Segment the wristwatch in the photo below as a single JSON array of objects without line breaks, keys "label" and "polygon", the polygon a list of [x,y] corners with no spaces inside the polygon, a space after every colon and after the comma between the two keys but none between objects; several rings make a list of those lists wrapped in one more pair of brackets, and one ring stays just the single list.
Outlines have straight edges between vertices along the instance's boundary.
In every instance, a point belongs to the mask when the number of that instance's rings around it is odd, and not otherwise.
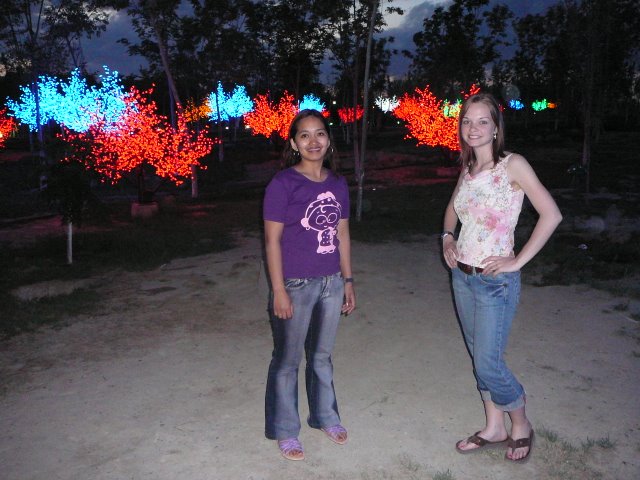
[{"label": "wristwatch", "polygon": [[455,237],[454,236],[453,232],[449,231],[443,231],[440,236],[440,239],[443,240],[444,240],[445,237],[449,235],[453,237]]}]

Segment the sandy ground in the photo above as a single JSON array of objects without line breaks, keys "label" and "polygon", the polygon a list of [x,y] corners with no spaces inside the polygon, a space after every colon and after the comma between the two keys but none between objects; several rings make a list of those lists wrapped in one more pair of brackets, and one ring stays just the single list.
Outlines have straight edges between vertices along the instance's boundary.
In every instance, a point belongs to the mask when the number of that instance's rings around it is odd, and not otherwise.
[{"label": "sandy ground", "polygon": [[[453,309],[447,272],[441,264],[436,239],[412,244],[354,245],[354,268],[359,306],[355,313],[342,321],[334,357],[335,381],[344,425],[350,430],[348,445],[336,446],[316,430],[303,426],[300,438],[308,455],[304,462],[289,462],[280,457],[275,443],[263,437],[263,402],[266,373],[272,346],[266,311],[267,288],[259,239],[244,238],[240,247],[227,252],[174,261],[156,270],[142,273],[115,272],[97,280],[97,288],[104,298],[97,315],[71,319],[62,327],[24,334],[0,343],[0,472],[3,480],[57,479],[100,480],[147,479],[430,479],[449,472],[452,479],[598,478],[611,479],[640,479],[640,336],[638,324],[614,307],[622,300],[582,286],[537,288],[525,285],[507,360],[528,390],[529,414],[538,432],[550,431],[560,436],[556,443],[539,434],[530,463],[521,466],[504,461],[502,450],[463,456],[453,450],[454,442],[482,427],[483,413]],[[590,440],[608,439],[614,448],[586,447]],[[308,413],[301,381],[300,409],[303,420]]]}]

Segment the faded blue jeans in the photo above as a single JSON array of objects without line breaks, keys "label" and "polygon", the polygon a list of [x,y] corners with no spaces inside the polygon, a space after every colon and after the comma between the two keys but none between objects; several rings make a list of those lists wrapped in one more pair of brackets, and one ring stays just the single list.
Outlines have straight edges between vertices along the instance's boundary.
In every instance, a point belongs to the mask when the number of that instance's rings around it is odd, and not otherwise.
[{"label": "faded blue jeans", "polygon": [[301,427],[298,410],[298,370],[304,353],[306,353],[306,387],[309,409],[308,425],[314,428],[324,428],[339,424],[340,420],[333,382],[333,367],[331,358],[341,313],[344,295],[344,285],[342,276],[338,273],[328,276],[285,280],[285,287],[293,304],[294,315],[292,319],[282,319],[275,317],[270,307],[274,348],[268,374],[265,401],[265,434],[267,438],[281,440],[298,436]]},{"label": "faded blue jeans", "polygon": [[475,378],[483,400],[491,400],[499,410],[512,411],[524,406],[524,389],[504,362],[504,356],[512,323],[519,300],[521,287],[520,272],[501,273],[496,276],[486,275],[476,273],[468,275],[455,267],[452,271],[452,282],[457,312],[467,348],[472,358]]}]

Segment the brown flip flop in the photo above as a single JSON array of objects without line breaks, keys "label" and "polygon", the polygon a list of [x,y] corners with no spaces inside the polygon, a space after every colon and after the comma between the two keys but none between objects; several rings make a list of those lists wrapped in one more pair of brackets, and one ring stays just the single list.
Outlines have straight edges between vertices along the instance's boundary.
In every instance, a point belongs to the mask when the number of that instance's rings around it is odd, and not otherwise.
[{"label": "brown flip flop", "polygon": [[532,428],[530,434],[528,438],[523,438],[515,440],[510,438],[507,444],[508,448],[512,448],[512,453],[515,449],[528,447],[529,449],[526,455],[519,459],[510,459],[505,453],[505,459],[512,462],[517,463],[526,463],[529,459],[531,453],[533,449],[534,439],[534,432]]}]

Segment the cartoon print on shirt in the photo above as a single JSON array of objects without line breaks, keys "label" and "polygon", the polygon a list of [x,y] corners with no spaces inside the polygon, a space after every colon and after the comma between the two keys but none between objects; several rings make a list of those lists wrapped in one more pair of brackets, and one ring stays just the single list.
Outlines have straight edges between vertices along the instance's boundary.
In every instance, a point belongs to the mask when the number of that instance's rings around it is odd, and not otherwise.
[{"label": "cartoon print on shirt", "polygon": [[305,217],[301,219],[302,226],[308,230],[312,229],[317,231],[318,246],[317,253],[324,254],[335,252],[336,247],[333,242],[334,238],[337,234],[337,226],[341,216],[341,206],[331,192],[326,192],[318,195],[316,200],[310,203],[305,212]]}]

